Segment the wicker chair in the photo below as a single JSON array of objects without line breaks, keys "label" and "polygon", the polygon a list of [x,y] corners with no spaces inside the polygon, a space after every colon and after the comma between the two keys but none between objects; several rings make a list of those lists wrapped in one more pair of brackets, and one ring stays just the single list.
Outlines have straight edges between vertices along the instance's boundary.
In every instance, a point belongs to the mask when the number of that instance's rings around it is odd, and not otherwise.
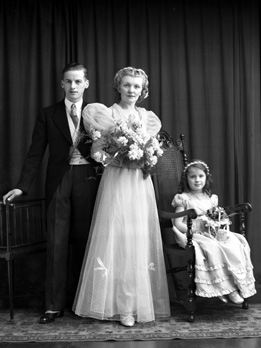
[{"label": "wicker chair", "polygon": [[45,203],[43,199],[36,200],[23,200],[5,204],[0,201],[0,259],[5,259],[7,263],[8,275],[9,299],[10,317],[10,321],[14,321],[13,286],[13,259],[20,257],[25,257],[29,254],[33,254],[46,251],[46,239],[45,216]]},{"label": "wicker chair", "polygon": [[[194,277],[195,271],[194,267],[195,259],[195,250],[193,244],[193,236],[191,230],[192,220],[198,216],[193,208],[180,213],[175,213],[174,209],[171,205],[172,199],[177,192],[183,169],[187,162],[187,154],[184,147],[184,135],[181,134],[179,139],[174,142],[166,131],[161,131],[159,135],[163,145],[164,152],[163,156],[159,158],[158,162],[152,174],[152,179],[154,185],[162,236],[163,246],[165,257],[167,272],[171,274],[175,289],[177,299],[184,304],[188,314],[188,322],[194,322],[194,314],[196,307],[195,298],[196,300]],[[187,216],[187,244],[185,249],[180,247],[177,243],[173,232],[171,219],[176,217]],[[250,212],[252,208],[249,203],[245,203],[234,206],[225,208],[227,213],[232,215],[238,214],[240,218],[240,232],[246,237],[245,220],[245,213]],[[246,299],[242,306],[244,309],[249,308]]]}]

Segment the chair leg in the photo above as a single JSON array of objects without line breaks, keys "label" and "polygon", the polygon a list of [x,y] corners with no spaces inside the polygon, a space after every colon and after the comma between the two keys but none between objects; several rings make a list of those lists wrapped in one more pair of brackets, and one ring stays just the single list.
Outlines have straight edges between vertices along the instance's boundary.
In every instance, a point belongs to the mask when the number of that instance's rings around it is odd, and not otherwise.
[{"label": "chair leg", "polygon": [[10,321],[12,322],[14,321],[13,304],[13,261],[12,259],[8,259],[7,261],[8,273],[8,277],[9,295],[9,299],[10,317]]},{"label": "chair leg", "polygon": [[187,269],[189,280],[188,294],[185,305],[186,309],[188,313],[188,321],[190,322],[194,322],[195,318],[194,317],[194,313],[196,309],[195,296],[195,281],[194,283],[195,275],[195,269],[194,265],[195,261],[195,251],[194,247],[192,247],[187,249],[190,255],[188,264]]},{"label": "chair leg", "polygon": [[188,295],[187,299],[185,301],[184,305],[188,314],[188,322],[194,322],[195,318],[194,315],[196,308],[196,300],[195,296],[194,291],[191,287],[188,291],[189,292]]}]

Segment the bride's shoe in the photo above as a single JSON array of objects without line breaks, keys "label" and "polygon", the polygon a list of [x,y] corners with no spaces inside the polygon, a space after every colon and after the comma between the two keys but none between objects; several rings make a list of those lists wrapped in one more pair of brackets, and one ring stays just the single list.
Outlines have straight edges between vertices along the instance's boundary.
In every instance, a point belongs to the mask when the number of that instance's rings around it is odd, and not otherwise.
[{"label": "bride's shoe", "polygon": [[241,304],[245,301],[244,300],[240,295],[238,292],[239,291],[235,291],[233,292],[228,295],[231,301],[236,304]]},{"label": "bride's shoe", "polygon": [[133,317],[130,315],[125,316],[121,315],[121,324],[124,326],[130,327],[134,326],[135,321]]},{"label": "bride's shoe", "polygon": [[227,303],[228,303],[228,301],[226,297],[222,295],[223,296],[218,296],[218,297],[222,302]]}]

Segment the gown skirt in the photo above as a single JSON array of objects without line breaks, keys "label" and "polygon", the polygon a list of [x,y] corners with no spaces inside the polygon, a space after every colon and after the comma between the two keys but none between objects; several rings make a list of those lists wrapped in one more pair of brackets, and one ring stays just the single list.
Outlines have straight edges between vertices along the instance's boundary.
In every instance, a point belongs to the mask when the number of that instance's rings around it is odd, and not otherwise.
[{"label": "gown skirt", "polygon": [[143,179],[143,174],[141,170],[108,166],[103,173],[97,196],[92,223],[79,283],[73,307],[76,314],[83,317],[90,317],[103,320],[120,320],[121,315],[133,315],[137,322],[149,322],[159,318],[170,316],[169,298],[160,229],[153,185],[150,177]]}]

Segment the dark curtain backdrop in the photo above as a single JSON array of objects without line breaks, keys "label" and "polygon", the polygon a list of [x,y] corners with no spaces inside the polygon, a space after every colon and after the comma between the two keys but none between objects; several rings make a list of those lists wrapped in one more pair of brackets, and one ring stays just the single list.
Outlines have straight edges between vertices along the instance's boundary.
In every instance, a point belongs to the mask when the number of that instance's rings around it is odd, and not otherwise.
[{"label": "dark curtain backdrop", "polygon": [[[90,85],[85,97],[88,102],[100,102],[110,105],[115,101],[112,86],[112,82],[115,72],[122,67],[130,65],[144,69],[150,77],[150,96],[142,105],[152,110],[160,117],[164,128],[176,139],[181,132],[185,134],[189,158],[199,158],[208,162],[214,177],[214,191],[220,196],[220,205],[228,205],[245,201],[251,202],[253,209],[247,220],[248,235],[257,281],[261,283],[261,261],[260,257],[261,237],[260,228],[261,224],[260,203],[261,199],[260,126],[260,1],[228,0],[172,0],[76,0],[72,1],[52,0],[1,0],[0,5],[0,109],[1,118],[0,139],[1,162],[0,195],[15,186],[30,142],[34,123],[39,109],[63,98],[63,91],[60,86],[61,70],[66,63],[77,60],[88,66]],[[45,174],[43,165],[31,191],[31,196],[43,196]]]}]

